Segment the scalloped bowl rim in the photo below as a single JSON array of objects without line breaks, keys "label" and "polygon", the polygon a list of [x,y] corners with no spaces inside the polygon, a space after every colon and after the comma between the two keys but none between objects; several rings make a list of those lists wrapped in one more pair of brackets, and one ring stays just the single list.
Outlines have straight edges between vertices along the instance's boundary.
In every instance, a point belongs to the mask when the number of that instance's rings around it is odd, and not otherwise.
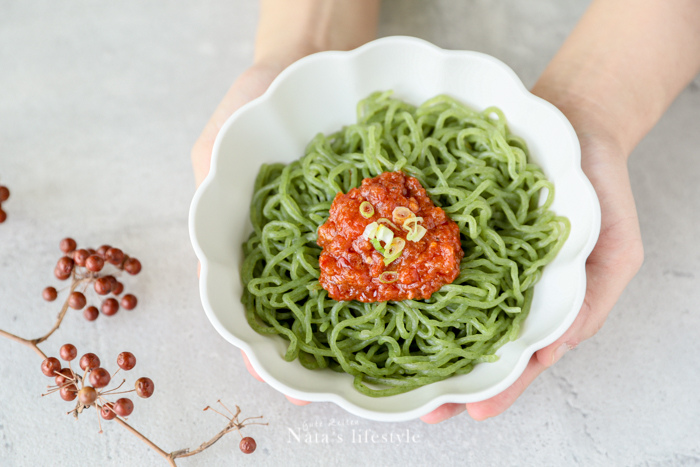
[{"label": "scalloped bowl rim", "polygon": [[[317,53],[301,59],[284,70],[261,96],[238,109],[223,125],[214,144],[210,172],[193,197],[189,215],[189,229],[192,245],[201,265],[199,285],[202,303],[208,318],[217,331],[227,340],[245,352],[252,366],[265,381],[280,392],[300,400],[333,402],[353,414],[376,421],[402,421],[417,418],[445,403],[454,402],[473,402],[490,398],[510,386],[521,375],[534,352],[549,345],[561,336],[574,321],[582,304],[586,287],[585,262],[596,243],[600,227],[600,208],[596,194],[580,167],[580,148],[575,132],[566,118],[557,108],[529,92],[511,68],[496,58],[479,52],[442,49],[426,41],[412,37],[394,36],[376,40],[350,51],[334,51]],[[215,297],[209,295],[208,284],[216,279],[221,268],[230,266],[209,257],[200,243],[202,235],[198,229],[198,212],[204,208],[203,200],[219,175],[222,142],[229,131],[250,113],[273,102],[278,97],[278,89],[290,78],[303,73],[305,68],[316,66],[321,62],[353,64],[365,55],[393,49],[397,50],[420,51],[446,60],[480,60],[493,66],[511,82],[512,89],[532,105],[543,107],[560,121],[572,148],[565,164],[580,184],[579,193],[587,203],[590,217],[590,224],[580,227],[584,231],[574,259],[567,270],[574,268],[577,282],[571,308],[553,331],[521,349],[517,360],[506,377],[482,390],[468,393],[453,390],[414,401],[410,394],[418,389],[402,395],[401,404],[409,402],[406,408],[396,408],[391,399],[399,396],[381,398],[391,410],[384,410],[369,406],[373,398],[359,395],[359,402],[349,400],[342,392],[301,390],[282,382],[261,363],[257,353],[264,344],[252,345],[223,324],[221,317],[215,309]],[[270,343],[265,350],[274,349],[271,338],[263,336]],[[349,375],[344,375],[351,387],[353,381]],[[239,299],[234,308],[244,309]],[[243,204],[247,214],[249,202]],[[428,386],[440,385],[449,379]],[[562,190],[557,186],[557,197]],[[527,135],[521,135],[529,142]],[[504,111],[508,119],[510,113]]]}]

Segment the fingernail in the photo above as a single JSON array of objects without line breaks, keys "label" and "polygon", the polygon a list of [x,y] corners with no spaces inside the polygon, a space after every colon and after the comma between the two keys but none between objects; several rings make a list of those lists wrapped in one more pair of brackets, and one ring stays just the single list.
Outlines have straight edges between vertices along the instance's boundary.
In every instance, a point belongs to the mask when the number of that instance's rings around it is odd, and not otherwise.
[{"label": "fingernail", "polygon": [[559,361],[564,354],[570,350],[570,348],[568,344],[567,343],[563,343],[557,348],[553,354],[552,359],[552,365]]}]

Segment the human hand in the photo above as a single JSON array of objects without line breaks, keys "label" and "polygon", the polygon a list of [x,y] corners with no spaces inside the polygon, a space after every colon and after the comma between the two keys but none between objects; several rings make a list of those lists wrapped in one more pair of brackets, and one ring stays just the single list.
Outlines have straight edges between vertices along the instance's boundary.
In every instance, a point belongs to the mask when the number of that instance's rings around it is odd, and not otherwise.
[{"label": "human hand", "polygon": [[254,64],[237,78],[213,114],[194,146],[191,153],[196,185],[200,185],[208,173],[214,141],[224,122],[240,107],[264,93],[274,79],[283,69],[304,56],[326,50],[349,50],[359,46],[374,38],[379,10],[379,0],[338,0],[334,2],[326,2],[322,0],[300,0],[294,3],[283,0],[260,0],[260,16],[255,46]]},{"label": "human hand", "polygon": [[[209,172],[214,141],[224,122],[239,108],[264,93],[276,76],[291,63],[309,54],[326,50],[351,50],[375,38],[379,7],[379,0],[337,0],[331,3],[320,0],[299,0],[295,3],[284,0],[260,0],[260,17],[255,48],[255,64],[241,75],[233,84],[217,108],[193,147],[191,155],[196,184],[200,185]],[[244,352],[243,357],[247,368],[256,379],[264,381],[254,370]],[[309,403],[286,396],[293,404],[304,405]]]},{"label": "human hand", "polygon": [[598,242],[586,262],[587,287],[583,304],[577,317],[568,330],[556,341],[533,355],[523,373],[514,384],[501,393],[487,400],[465,404],[446,404],[420,418],[427,423],[441,422],[466,410],[473,419],[482,420],[501,414],[513,404],[538,375],[558,361],[566,352],[597,333],[624,289],[640,268],[643,260],[643,249],[637,214],[627,168],[627,154],[615,140],[592,128],[597,128],[584,113],[569,116],[578,132],[582,151],[582,167],[597,193],[601,207],[601,229]]},{"label": "human hand", "polygon": [[257,63],[249,68],[238,77],[229,89],[221,102],[216,109],[192,148],[191,155],[196,186],[200,185],[209,172],[214,141],[225,121],[237,110],[245,104],[262,95],[282,69],[268,63]]},{"label": "human hand", "polygon": [[[192,148],[191,155],[196,186],[200,185],[209,172],[214,141],[224,123],[236,110],[264,93],[274,79],[281,71],[281,67],[265,63],[257,63],[240,75],[232,85],[216,109]],[[264,381],[252,367],[246,355],[242,352],[246,367],[253,376],[260,381]],[[309,404],[287,396],[292,403],[299,405]]]},{"label": "human hand", "polygon": [[561,338],[533,355],[521,377],[508,389],[488,400],[467,404],[447,404],[422,417],[425,422],[436,423],[467,410],[473,418],[480,420],[500,414],[510,406],[539,374],[560,359],[563,354],[598,331],[625,287],[640,268],[643,260],[643,250],[637,215],[625,161],[635,146],[653,126],[676,96],[700,70],[700,42],[698,38],[700,19],[700,4],[693,2],[616,1],[594,0],[576,27],[542,75],[532,91],[558,107],[567,117],[578,134],[582,152],[582,167],[598,194],[602,213],[600,237],[586,264],[587,288],[583,305],[576,320]]}]

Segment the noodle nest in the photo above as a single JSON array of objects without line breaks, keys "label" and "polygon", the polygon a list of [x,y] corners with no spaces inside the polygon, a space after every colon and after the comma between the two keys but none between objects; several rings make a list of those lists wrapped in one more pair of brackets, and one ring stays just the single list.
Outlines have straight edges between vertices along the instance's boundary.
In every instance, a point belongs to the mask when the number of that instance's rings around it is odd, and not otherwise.
[{"label": "noodle nest", "polygon": [[[355,389],[371,397],[390,396],[471,371],[477,363],[496,361],[496,349],[516,338],[529,311],[534,285],[567,239],[570,229],[569,221],[550,210],[555,190],[539,167],[529,161],[526,142],[509,132],[504,114],[494,106],[478,112],[443,94],[415,107],[384,92],[372,94],[358,104],[358,122],[329,135],[318,134],[309,144],[304,157],[289,164],[263,165],[256,179],[250,214],[254,231],[244,246],[245,257],[241,271],[244,290],[242,299],[247,311],[247,321],[258,333],[280,335],[288,341],[285,360],[298,360],[308,369],[328,368],[353,375]],[[398,170],[419,180],[436,206],[440,206],[459,227],[464,256],[457,279],[434,293],[430,299],[369,303],[331,300],[319,283],[317,228],[327,220],[334,195],[358,187],[363,179]]]}]

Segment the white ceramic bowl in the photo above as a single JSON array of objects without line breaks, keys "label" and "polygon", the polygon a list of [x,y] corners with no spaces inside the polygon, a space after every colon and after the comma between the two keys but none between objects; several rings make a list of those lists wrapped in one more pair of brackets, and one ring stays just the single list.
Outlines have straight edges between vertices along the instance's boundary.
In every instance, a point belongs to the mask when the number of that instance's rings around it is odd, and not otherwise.
[{"label": "white ceramic bowl", "polygon": [[[380,421],[398,421],[416,418],[447,402],[474,402],[492,397],[512,384],[523,371],[532,354],[556,340],[572,324],[582,304],[586,285],[584,264],[597,239],[600,226],[600,209],[596,194],[580,167],[580,150],[576,134],[566,118],[554,106],[528,92],[514,72],[503,63],[482,53],[444,50],[422,40],[406,37],[381,38],[350,52],[324,52],[301,59],[281,73],[264,95],[238,110],[221,129],[214,146],[211,171],[194,196],[190,213],[190,233],[193,245],[202,266],[200,282],[201,299],[208,317],[221,336],[245,351],[256,371],[273,387],[289,396],[308,401],[332,401],[353,414]],[[498,362],[480,364],[469,374],[451,378],[397,396],[370,398],[354,390],[351,376],[330,371],[309,371],[296,362],[287,362],[282,358],[287,344],[281,337],[262,336],[252,330],[245,319],[239,270],[242,259],[242,244],[252,230],[248,216],[254,180],[262,162],[289,162],[303,156],[306,144],[319,132],[329,133],[356,121],[356,103],[374,91],[394,89],[395,96],[416,104],[444,92],[479,110],[494,105],[503,109],[512,132],[526,139],[534,161],[540,165],[557,190],[552,210],[571,220],[571,235],[554,261],[546,267],[540,282],[536,285],[532,308],[518,339],[501,347]]]}]

